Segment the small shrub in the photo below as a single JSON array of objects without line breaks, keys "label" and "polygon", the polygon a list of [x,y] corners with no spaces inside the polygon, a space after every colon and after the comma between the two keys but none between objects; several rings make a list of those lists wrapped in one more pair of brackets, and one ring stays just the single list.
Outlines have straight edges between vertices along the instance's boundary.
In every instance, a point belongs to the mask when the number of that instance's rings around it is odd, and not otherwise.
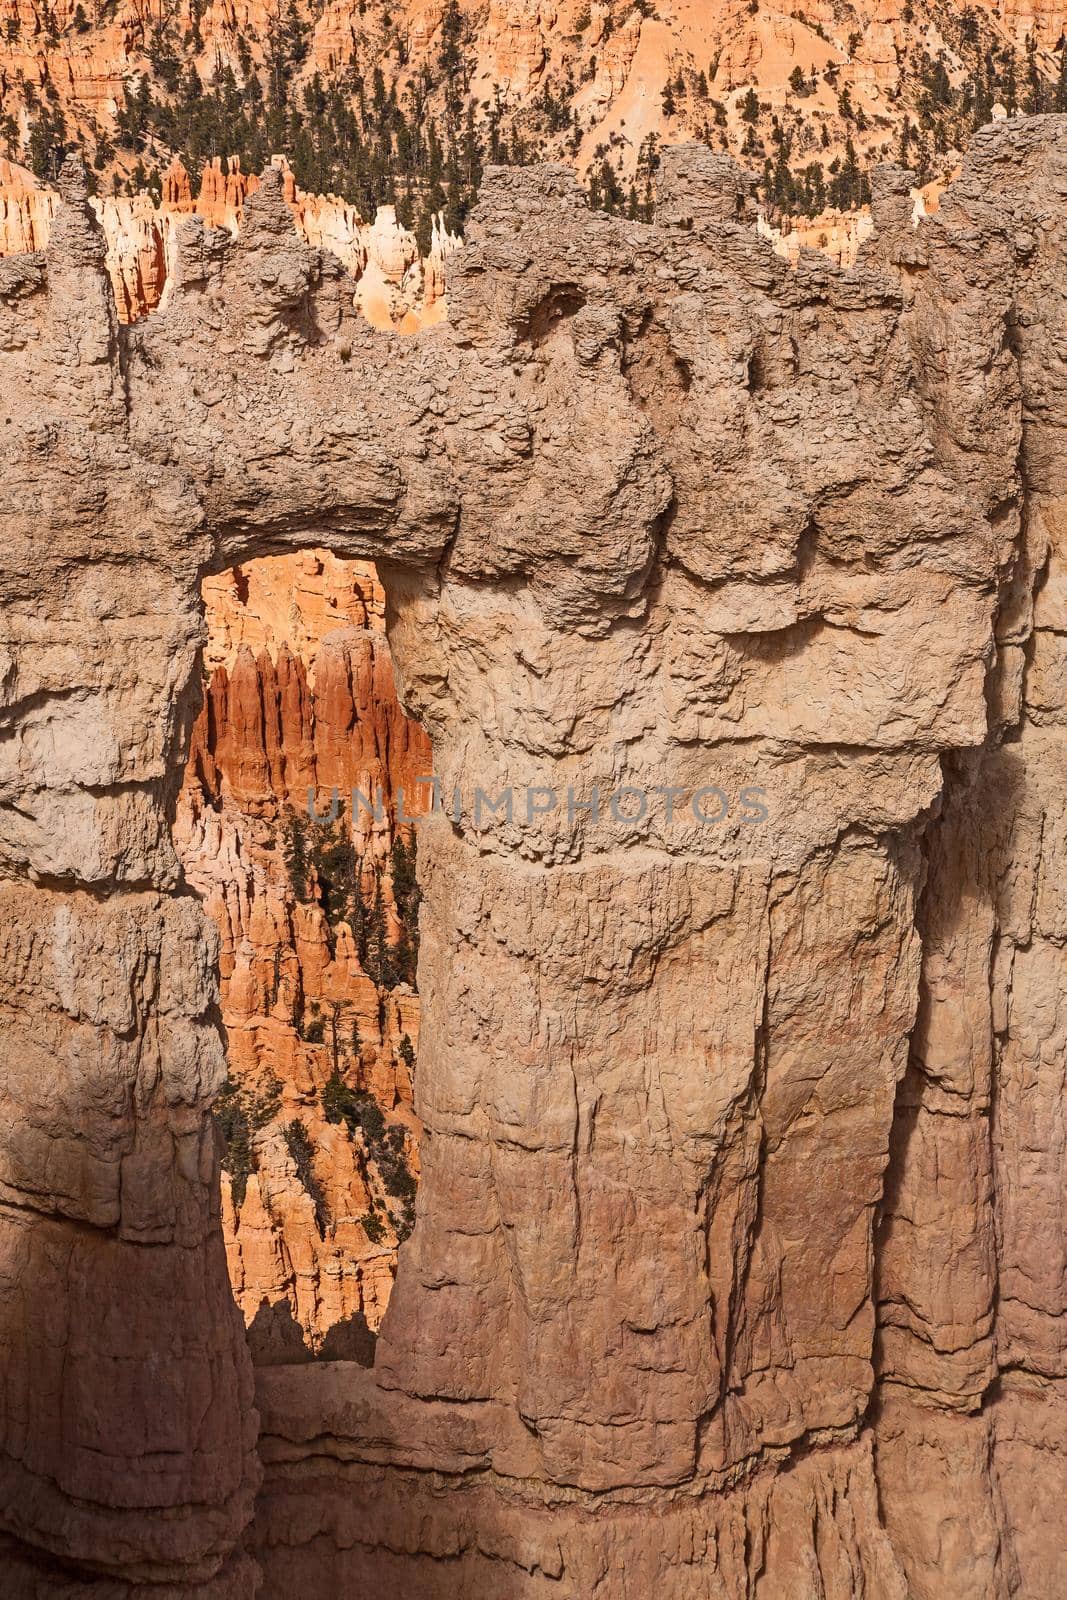
[{"label": "small shrub", "polygon": [[382,1221],[375,1214],[368,1212],[360,1220],[370,1244],[380,1244],[385,1236],[385,1230]]},{"label": "small shrub", "polygon": [[351,1137],[359,1120],[359,1108],[357,1094],[342,1078],[339,1071],[336,1067],[321,1092],[320,1098],[324,1117],[328,1123],[336,1125],[344,1122]]},{"label": "small shrub", "polygon": [[232,1199],[236,1210],[240,1210],[246,1194],[248,1177],[255,1168],[252,1136],[276,1116],[281,1103],[281,1087],[277,1080],[271,1080],[263,1092],[255,1094],[228,1075],[213,1106],[216,1123],[223,1137],[225,1148],[221,1165],[230,1174]]},{"label": "small shrub", "polygon": [[313,1163],[314,1149],[305,1124],[298,1118],[283,1127],[283,1136],[296,1168],[299,1180],[312,1201],[316,1224],[320,1237],[324,1237],[328,1220],[325,1197],[315,1172]]}]

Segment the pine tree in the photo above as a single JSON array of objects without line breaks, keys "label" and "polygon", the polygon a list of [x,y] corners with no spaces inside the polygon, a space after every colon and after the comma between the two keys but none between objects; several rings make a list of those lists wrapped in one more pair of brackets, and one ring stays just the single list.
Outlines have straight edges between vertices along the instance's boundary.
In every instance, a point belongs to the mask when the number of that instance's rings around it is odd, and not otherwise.
[{"label": "pine tree", "polygon": [[283,1127],[283,1136],[301,1183],[312,1202],[315,1221],[320,1237],[324,1237],[329,1222],[325,1196],[314,1169],[314,1147],[303,1120],[295,1119]]},{"label": "pine tree", "polygon": [[283,855],[288,876],[297,902],[307,903],[309,896],[308,874],[309,870],[305,818],[293,812],[286,823],[285,840]]}]

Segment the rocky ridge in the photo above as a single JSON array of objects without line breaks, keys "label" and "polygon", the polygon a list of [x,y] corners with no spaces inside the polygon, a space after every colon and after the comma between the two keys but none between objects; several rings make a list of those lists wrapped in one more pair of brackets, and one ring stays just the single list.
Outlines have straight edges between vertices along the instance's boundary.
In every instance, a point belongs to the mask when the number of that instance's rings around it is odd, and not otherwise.
[{"label": "rocky ridge", "polygon": [[[758,238],[744,174],[704,148],[665,151],[654,226],[591,213],[568,169],[494,170],[449,279],[449,322],[404,340],[366,326],[337,261],[298,238],[276,173],[248,200],[238,240],[186,223],[166,307],[122,328],[84,178],[69,168],[47,255],[0,262],[4,541],[0,796],[5,1132],[0,1144],[5,1559],[11,1592],[189,1590],[210,1597],[297,1592],[686,1600],[707,1596],[1054,1597],[1066,1580],[1055,1514],[1067,1466],[1062,1090],[1063,637],[1067,125],[1051,117],[1011,120],[978,136],[937,214],[914,226],[911,173],[874,174],[871,234],[850,271],[802,251],[794,270]],[[210,1107],[223,1081],[215,941],[175,861],[172,827],[200,698],[201,580],[255,560],[322,547],[378,566],[401,703],[427,730],[443,790],[462,802],[420,830],[420,1194],[373,1359],[262,1367],[254,1377],[227,1281]],[[558,803],[477,817],[471,787],[553,790]]]}]

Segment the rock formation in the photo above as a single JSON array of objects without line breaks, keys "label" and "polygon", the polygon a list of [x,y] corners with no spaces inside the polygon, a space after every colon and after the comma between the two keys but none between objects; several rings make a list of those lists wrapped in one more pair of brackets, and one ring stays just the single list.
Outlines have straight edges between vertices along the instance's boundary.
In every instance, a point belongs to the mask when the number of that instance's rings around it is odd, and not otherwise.
[{"label": "rock formation", "polygon": [[[258,561],[205,582],[206,698],[195,726],[173,833],[187,877],[220,933],[220,995],[230,1081],[222,1106],[229,1142],[223,1172],[223,1229],[235,1296],[249,1326],[254,1361],[339,1352],[347,1329],[377,1333],[395,1275],[397,1239],[406,1233],[407,1194],[417,1169],[417,1124],[411,1110],[419,1005],[403,972],[380,973],[373,917],[379,900],[389,958],[406,933],[396,905],[391,867],[399,800],[412,818],[428,810],[432,759],[425,736],[399,710],[384,633],[384,596],[371,568],[312,552]],[[354,1121],[361,1105],[350,1095],[331,1106],[330,1081],[374,1102],[368,1126],[346,1135],[343,1107]],[[286,1137],[297,1119],[308,1136],[312,1188],[303,1184]],[[336,827],[308,825],[308,791],[324,819],[338,794]],[[327,897],[312,880],[326,863],[335,880]],[[359,917],[353,921],[352,892],[360,893]],[[353,789],[367,798],[352,812]],[[345,904],[336,903],[347,871]]]},{"label": "rock formation", "polygon": [[[247,201],[237,241],[192,219],[179,231],[171,293],[159,315],[122,328],[84,180],[70,168],[46,253],[0,261],[3,520],[0,805],[5,1101],[0,1156],[3,1527],[7,1593],[244,1596],[302,1594],[534,1597],[1057,1597],[1067,1585],[1057,1514],[1065,1486],[1063,847],[1067,124],[1035,117],[982,132],[936,215],[914,228],[909,173],[878,172],[871,235],[849,272],[803,252],[794,271],[754,234],[738,169],[700,148],[665,153],[655,227],[590,213],[567,169],[494,170],[448,281],[449,323],[404,340],[366,326],[339,263],[298,237],[276,173]],[[223,1081],[215,936],[176,859],[171,830],[200,698],[201,580],[264,557],[320,548],[378,565],[401,702],[429,734],[444,806],[420,825],[420,1195],[373,1360],[274,1365],[253,1373],[227,1281],[210,1107]]]},{"label": "rock formation", "polygon": [[801,249],[813,249],[827,255],[841,267],[854,266],[861,246],[874,229],[868,206],[845,213],[829,211],[782,228],[774,227],[761,215],[757,220],[758,231],[771,242],[776,253],[796,267]]},{"label": "rock formation", "polygon": [[[873,225],[869,206],[863,205],[851,211],[843,212],[830,209],[812,217],[784,217],[782,228],[771,225],[762,211],[756,216],[757,231],[771,242],[776,253],[796,267],[802,249],[811,249],[828,256],[841,267],[854,266],[864,241],[872,235]],[[915,227],[926,217],[936,213],[946,183],[935,180],[923,186],[911,188],[912,222]],[[946,177],[946,182],[959,176],[958,170]]]},{"label": "rock formation", "polygon": [[[282,173],[285,199],[301,232],[309,243],[333,251],[355,281],[355,303],[374,327],[410,332],[444,318],[444,261],[460,242],[435,220],[429,255],[421,257],[414,234],[399,225],[393,207],[380,207],[373,223],[364,223],[352,207],[333,196],[306,195],[298,189],[283,157],[274,159]],[[107,263],[120,321],[131,322],[160,306],[174,265],[177,228],[188,215],[199,215],[210,227],[238,233],[244,203],[259,185],[259,177],[242,173],[239,162],[218,159],[204,167],[198,197],[193,200],[188,175],[179,161],[173,162],[164,177],[162,201],[158,206],[148,193],[92,199],[107,245]],[[40,187],[26,170],[6,161],[0,162],[0,255],[46,250],[59,196],[53,189]]]}]

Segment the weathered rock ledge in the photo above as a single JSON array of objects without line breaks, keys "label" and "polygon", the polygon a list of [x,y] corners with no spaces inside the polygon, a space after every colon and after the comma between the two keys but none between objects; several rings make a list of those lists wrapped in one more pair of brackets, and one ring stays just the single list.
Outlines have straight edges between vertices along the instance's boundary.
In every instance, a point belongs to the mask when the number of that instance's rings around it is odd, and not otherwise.
[{"label": "weathered rock ledge", "polygon": [[[881,173],[871,238],[847,273],[802,254],[794,272],[751,234],[735,169],[699,150],[664,152],[659,222],[652,228],[590,214],[565,170],[497,172],[448,279],[450,323],[403,341],[358,321],[339,263],[301,242],[270,175],[246,205],[239,240],[186,224],[165,311],[120,328],[100,235],[75,171],[44,255],[0,261],[3,554],[0,653],[0,1010],[5,1064],[0,1152],[0,1508],[8,1593],[205,1596],[308,1594],[534,1597],[1058,1596],[1067,1582],[1057,1519],[1067,1460],[1067,1249],[1063,1227],[1066,649],[1067,123],[1041,117],[983,132],[937,216],[912,229],[907,174]],[[379,564],[403,702],[429,733],[443,789],[683,790],[636,819],[568,809],[427,822],[420,836],[423,1182],[372,1371],[342,1364],[261,1372],[262,1456],[249,1359],[226,1277],[210,1104],[223,1075],[214,937],[178,866],[170,831],[198,697],[202,577],[260,555],[318,546]],[[713,784],[727,796],[720,822],[698,822],[687,797]],[[746,820],[740,789],[761,789],[765,820]]]}]

